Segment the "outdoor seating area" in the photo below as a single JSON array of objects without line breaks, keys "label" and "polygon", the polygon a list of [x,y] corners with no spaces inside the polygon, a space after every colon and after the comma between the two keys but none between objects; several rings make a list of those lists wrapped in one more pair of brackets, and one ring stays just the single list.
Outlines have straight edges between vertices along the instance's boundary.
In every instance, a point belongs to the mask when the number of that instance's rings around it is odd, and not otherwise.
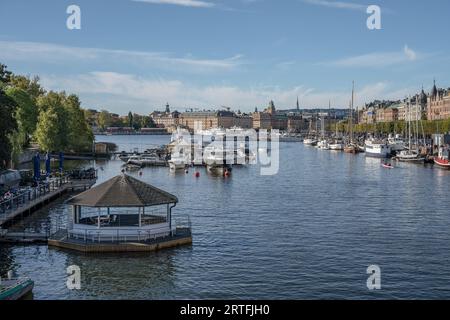
[{"label": "outdoor seating area", "polygon": [[[108,244],[107,250],[111,251],[124,250],[139,251],[139,248],[124,246],[124,244],[141,243],[143,251],[149,251],[149,242],[153,242],[152,248],[156,248],[160,245],[171,246],[182,244],[191,243],[190,227],[179,228],[173,223],[172,212],[178,201],[177,197],[126,174],[121,174],[70,199],[67,203],[72,206],[68,219],[68,230],[62,238],[48,241],[50,245],[83,251],[89,246],[89,250],[100,251]],[[154,241],[158,242],[158,246],[154,246]],[[97,244],[100,248],[91,248]]]}]

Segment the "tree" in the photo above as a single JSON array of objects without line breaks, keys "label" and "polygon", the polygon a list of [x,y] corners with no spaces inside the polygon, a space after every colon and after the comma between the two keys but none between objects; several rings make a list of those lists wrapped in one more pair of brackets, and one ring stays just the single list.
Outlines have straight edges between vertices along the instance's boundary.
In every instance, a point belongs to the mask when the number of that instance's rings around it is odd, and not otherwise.
[{"label": "tree", "polygon": [[37,126],[35,136],[41,150],[46,151],[65,151],[68,146],[68,135],[69,131],[68,124],[68,115],[64,105],[65,93],[58,93],[51,91],[47,94],[38,98],[38,106],[40,111]]},{"label": "tree", "polygon": [[101,111],[98,118],[98,124],[102,130],[105,130],[106,128],[111,126],[113,120],[111,115],[108,111],[104,110],[101,110]]},{"label": "tree", "polygon": [[94,137],[92,130],[87,121],[85,115],[84,111],[80,108],[80,102],[78,96],[74,95],[69,95],[65,100],[64,106],[67,111],[68,119],[68,127],[69,131],[68,142],[68,147],[72,151],[87,151],[91,150]]},{"label": "tree", "polygon": [[134,123],[133,120],[133,115],[131,111],[129,111],[128,116],[128,127],[131,127],[132,128]]},{"label": "tree", "polygon": [[8,164],[11,159],[11,153],[12,149],[11,136],[17,128],[17,124],[14,116],[15,110],[17,106],[13,99],[6,95],[4,91],[0,87],[0,168],[4,169],[8,167]]},{"label": "tree", "polygon": [[0,82],[5,84],[9,82],[11,78],[12,72],[8,71],[6,65],[0,63]]},{"label": "tree", "polygon": [[40,78],[37,76],[33,77],[32,79],[28,77],[20,75],[12,75],[10,78],[10,85],[12,86],[23,90],[30,95],[31,98],[35,101],[38,97],[43,95],[45,94],[45,90],[41,87],[40,82],[39,84]]},{"label": "tree", "polygon": [[22,141],[22,146],[26,146],[29,142],[29,137],[33,135],[36,128],[37,123],[38,119],[38,111],[37,107],[34,102],[32,97],[24,90],[19,88],[13,87],[9,87],[6,91],[6,93],[10,98],[14,100],[17,105],[15,116],[18,126],[18,131]]}]

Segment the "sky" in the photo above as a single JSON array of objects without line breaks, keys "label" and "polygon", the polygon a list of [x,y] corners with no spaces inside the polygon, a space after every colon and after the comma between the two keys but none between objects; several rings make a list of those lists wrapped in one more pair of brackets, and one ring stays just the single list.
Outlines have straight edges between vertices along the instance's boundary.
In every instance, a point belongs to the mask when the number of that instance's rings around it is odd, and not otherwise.
[{"label": "sky", "polygon": [[[448,38],[450,27],[450,0],[411,1],[407,0],[382,0],[370,2],[349,0],[338,1],[326,0],[46,0],[35,1],[14,0],[0,0],[0,61],[15,73],[41,77],[42,84],[49,90],[62,90],[79,95],[84,108],[105,109],[121,114],[131,111],[144,114],[163,109],[166,103],[181,111],[192,108],[201,110],[228,107],[246,112],[264,108],[272,99],[278,109],[295,107],[298,96],[301,108],[327,107],[330,100],[333,107],[347,108],[351,97],[352,81],[355,81],[355,97],[357,106],[375,99],[401,99],[414,94],[422,88],[429,92],[435,78],[439,87],[450,87],[450,42]],[[66,12],[68,5],[78,5],[81,11],[81,30],[69,30],[65,22],[69,16]],[[370,15],[366,12],[368,5],[378,5],[381,10],[381,30],[368,30],[366,22]]]}]

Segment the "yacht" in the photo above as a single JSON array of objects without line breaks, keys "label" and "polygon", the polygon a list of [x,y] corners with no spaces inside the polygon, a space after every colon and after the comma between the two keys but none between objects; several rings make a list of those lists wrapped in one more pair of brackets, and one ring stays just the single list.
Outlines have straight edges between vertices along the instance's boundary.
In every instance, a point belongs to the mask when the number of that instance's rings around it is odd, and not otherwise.
[{"label": "yacht", "polygon": [[317,145],[318,148],[324,150],[329,150],[330,148],[327,140],[322,140],[318,142]]},{"label": "yacht", "polygon": [[231,172],[232,166],[234,159],[235,155],[233,150],[227,150],[221,146],[215,145],[211,145],[206,147],[203,154],[205,163],[208,171],[215,173],[225,174]]},{"label": "yacht", "polygon": [[342,142],[338,141],[334,141],[333,143],[329,144],[329,149],[335,151],[340,151],[344,150],[344,144]]},{"label": "yacht", "polygon": [[394,136],[390,135],[388,138],[388,143],[391,148],[391,151],[396,152],[404,151],[406,149],[406,145],[404,140],[403,140],[399,134],[397,134]]},{"label": "yacht", "polygon": [[189,164],[189,162],[188,155],[181,152],[177,153],[175,153],[171,154],[171,157],[169,161],[168,159],[168,162],[170,170],[184,170]]},{"label": "yacht", "polygon": [[365,141],[365,151],[366,155],[370,157],[387,158],[391,155],[391,150],[390,146],[386,143],[372,139],[369,139]]}]

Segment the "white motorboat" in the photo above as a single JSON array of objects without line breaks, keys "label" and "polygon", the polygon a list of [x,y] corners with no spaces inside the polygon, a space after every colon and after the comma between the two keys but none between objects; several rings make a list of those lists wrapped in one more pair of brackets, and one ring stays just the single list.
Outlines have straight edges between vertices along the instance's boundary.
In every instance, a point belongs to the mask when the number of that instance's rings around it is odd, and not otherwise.
[{"label": "white motorboat", "polygon": [[327,140],[322,140],[317,143],[317,148],[324,150],[329,150],[330,148]]},{"label": "white motorboat", "polygon": [[181,170],[187,168],[185,167],[189,165],[189,160],[187,155],[182,153],[175,153],[171,155],[171,159],[169,161],[168,159],[169,168],[172,170]]},{"label": "white motorboat", "polygon": [[312,138],[307,138],[305,139],[304,139],[303,143],[306,145],[314,146],[317,145],[318,141],[316,139]]},{"label": "white motorboat", "polygon": [[406,144],[399,134],[397,134],[394,136],[390,135],[388,138],[388,143],[391,149],[391,151],[396,152],[404,151],[406,148]]},{"label": "white motorboat", "polygon": [[338,141],[334,141],[333,143],[329,144],[329,149],[335,151],[340,151],[344,150],[344,145],[343,143]]},{"label": "white motorboat", "polygon": [[373,157],[383,158],[387,158],[390,157],[391,153],[391,149],[389,145],[385,142],[377,141],[373,139],[369,139],[365,141],[365,150],[366,156]]},{"label": "white motorboat", "polygon": [[127,164],[129,164],[141,166],[164,166],[166,165],[166,161],[159,158],[158,156],[149,154],[143,154],[141,155],[136,155],[132,156],[128,159]]}]

